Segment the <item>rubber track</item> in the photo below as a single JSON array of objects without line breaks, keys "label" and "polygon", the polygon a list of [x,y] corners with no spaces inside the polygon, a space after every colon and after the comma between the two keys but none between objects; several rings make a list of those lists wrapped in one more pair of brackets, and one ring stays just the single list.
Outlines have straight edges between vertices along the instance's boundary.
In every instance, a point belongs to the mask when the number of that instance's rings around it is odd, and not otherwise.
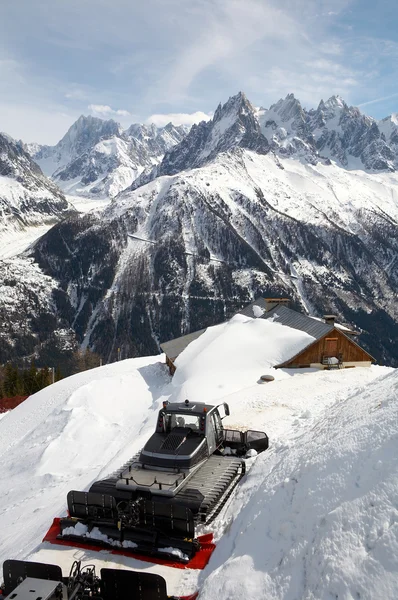
[{"label": "rubber track", "polygon": [[[238,483],[245,473],[245,463],[241,458],[226,456],[212,455],[186,483],[186,484],[174,497],[169,499],[170,504],[177,503],[192,509],[196,523],[211,523],[222,509]],[[120,468],[101,481],[101,485],[109,488],[110,495],[115,490],[116,482],[127,467],[137,461],[139,455],[135,455]],[[198,492],[203,498],[198,499]],[[156,494],[151,499],[156,500]]]},{"label": "rubber track", "polygon": [[221,510],[239,481],[243,476],[245,472],[245,464],[243,460],[235,457],[227,457],[212,455],[208,460],[187,483],[187,484],[175,497],[179,503],[183,503],[189,506],[192,502],[192,494],[190,490],[198,491],[204,496],[198,508],[198,513],[194,515],[197,522],[208,523],[212,521]]}]

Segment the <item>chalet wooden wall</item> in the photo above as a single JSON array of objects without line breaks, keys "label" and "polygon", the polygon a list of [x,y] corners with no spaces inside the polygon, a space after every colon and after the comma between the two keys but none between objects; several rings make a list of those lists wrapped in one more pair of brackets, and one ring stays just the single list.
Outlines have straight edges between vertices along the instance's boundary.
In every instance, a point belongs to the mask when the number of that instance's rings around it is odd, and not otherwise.
[{"label": "chalet wooden wall", "polygon": [[294,367],[316,363],[320,363],[327,347],[327,338],[337,338],[337,351],[335,355],[337,356],[341,353],[343,362],[354,362],[373,361],[372,357],[365,351],[340,332],[339,330],[335,328],[317,342],[290,361],[283,364],[284,367]]},{"label": "chalet wooden wall", "polygon": [[176,368],[174,364],[170,358],[166,356],[166,365],[169,367],[169,371],[171,376],[174,375]]}]

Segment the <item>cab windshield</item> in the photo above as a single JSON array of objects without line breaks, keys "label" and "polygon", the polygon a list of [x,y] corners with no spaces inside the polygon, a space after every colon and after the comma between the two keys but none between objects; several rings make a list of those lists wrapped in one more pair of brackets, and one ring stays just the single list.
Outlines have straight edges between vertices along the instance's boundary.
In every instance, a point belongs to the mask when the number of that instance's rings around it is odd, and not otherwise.
[{"label": "cab windshield", "polygon": [[199,431],[199,422],[200,416],[185,413],[183,414],[173,413],[168,415],[167,416],[167,428],[169,431],[176,427],[185,427],[190,428],[194,431]]}]

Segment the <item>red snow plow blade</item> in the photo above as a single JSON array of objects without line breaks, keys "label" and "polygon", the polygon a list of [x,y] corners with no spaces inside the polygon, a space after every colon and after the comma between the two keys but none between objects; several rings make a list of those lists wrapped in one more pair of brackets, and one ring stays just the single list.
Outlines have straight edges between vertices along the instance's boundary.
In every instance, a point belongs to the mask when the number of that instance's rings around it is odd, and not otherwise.
[{"label": "red snow plow blade", "polygon": [[78,541],[60,538],[61,531],[60,522],[61,518],[55,518],[52,525],[43,539],[43,542],[48,542],[52,544],[75,547],[95,551],[107,551],[112,554],[132,557],[143,561],[181,569],[203,569],[209,561],[210,557],[216,546],[213,542],[213,535],[212,533],[197,537],[199,549],[193,557],[187,562],[180,562],[177,556],[175,560],[169,557],[163,559],[158,556],[152,556],[148,554],[140,554],[129,548],[111,548],[100,545],[94,540],[87,539],[86,541]]}]

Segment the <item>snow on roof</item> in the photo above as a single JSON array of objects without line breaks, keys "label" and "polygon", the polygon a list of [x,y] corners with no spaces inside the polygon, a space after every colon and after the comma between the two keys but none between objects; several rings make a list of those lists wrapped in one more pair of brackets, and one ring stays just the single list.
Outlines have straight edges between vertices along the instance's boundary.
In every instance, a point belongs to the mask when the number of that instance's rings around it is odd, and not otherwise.
[{"label": "snow on roof", "polygon": [[193,341],[202,335],[207,329],[202,329],[195,332],[174,339],[170,341],[159,344],[164,353],[165,352],[168,357],[173,360]]},{"label": "snow on roof", "polygon": [[353,396],[335,401],[323,414],[315,429],[309,428],[291,448],[285,446],[271,458],[266,452],[258,457],[239,493],[230,506],[224,518],[228,533],[221,538],[210,563],[204,574],[204,585],[200,596],[201,600],[233,600],[243,598],[264,598],[275,600],[291,598],[319,599],[334,598],[393,599],[397,597],[398,583],[398,395],[398,371],[394,370],[357,391]]},{"label": "snow on roof", "polygon": [[[333,329],[333,325],[327,324],[319,318],[311,317],[288,308],[283,304],[279,304],[267,311],[267,299],[260,297],[240,310],[237,314],[247,317],[255,318],[270,319],[279,323],[307,333],[317,340]],[[161,347],[168,357],[174,361],[187,347],[192,342],[202,335],[207,329],[200,330],[160,344]],[[292,358],[293,355],[287,358]]]},{"label": "snow on roof", "polygon": [[255,319],[238,314],[228,322],[209,328],[198,338],[190,343],[175,361],[177,369],[172,382],[177,387],[181,386],[183,396],[192,400],[209,402],[255,383],[266,372],[276,365],[286,361],[313,342],[315,338],[306,333],[269,320]]}]

